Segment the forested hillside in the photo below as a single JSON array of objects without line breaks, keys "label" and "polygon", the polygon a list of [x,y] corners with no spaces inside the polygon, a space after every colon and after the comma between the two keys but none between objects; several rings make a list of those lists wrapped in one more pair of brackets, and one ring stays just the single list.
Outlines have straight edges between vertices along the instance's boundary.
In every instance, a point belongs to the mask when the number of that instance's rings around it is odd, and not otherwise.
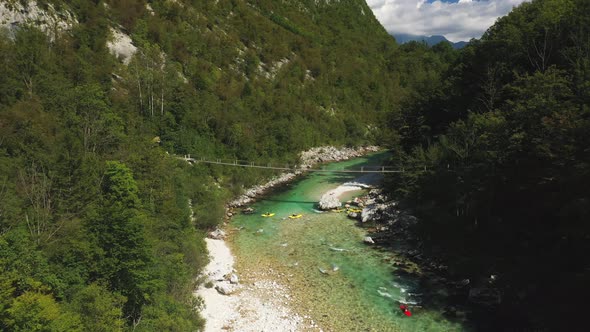
[{"label": "forested hillside", "polygon": [[[255,162],[294,162],[298,152],[314,145],[374,143],[382,137],[396,137],[380,130],[387,113],[398,108],[401,98],[413,89],[397,59],[404,53],[384,31],[363,1],[195,1],[137,0],[115,1],[2,1],[2,10],[27,14],[33,7],[58,20],[43,23],[44,15],[13,24],[5,22],[0,37],[0,265],[0,330],[13,331],[194,331],[202,326],[193,292],[196,276],[207,260],[202,234],[223,219],[225,201],[244,187],[272,174],[252,171],[187,165],[172,156],[186,154],[220,158],[245,159]],[[117,44],[125,34],[133,41],[126,54],[118,53],[106,46]]]},{"label": "forested hillside", "polygon": [[410,206],[421,219],[419,230],[424,244],[436,256],[444,256],[451,275],[458,279],[471,279],[471,287],[490,290],[490,303],[479,307],[480,317],[490,330],[583,330],[590,278],[590,261],[587,254],[590,249],[590,149],[590,2],[581,0],[537,0],[520,6],[489,29],[480,40],[471,42],[431,86],[408,102],[401,115],[396,114],[389,119],[390,126],[402,133],[400,141],[403,149],[399,160],[409,171],[392,178],[391,189]]},{"label": "forested hillside", "polygon": [[244,188],[273,175],[265,172],[185,164],[173,156],[183,154],[260,163],[294,163],[300,150],[326,144],[343,145],[386,144],[393,148],[394,160],[407,171],[389,179],[391,191],[421,219],[417,230],[429,255],[443,257],[453,278],[471,280],[473,287],[491,289],[493,306],[476,304],[473,317],[491,330],[537,328],[572,330],[583,316],[584,300],[588,296],[589,252],[590,120],[590,4],[583,0],[536,0],[520,6],[459,52],[446,42],[431,47],[415,42],[397,46],[362,0],[215,0],[0,1],[0,11],[31,18],[21,22],[1,22],[0,50],[0,270],[0,331],[193,331],[204,326],[193,294],[198,273],[207,262],[203,234],[224,219],[224,203]]}]

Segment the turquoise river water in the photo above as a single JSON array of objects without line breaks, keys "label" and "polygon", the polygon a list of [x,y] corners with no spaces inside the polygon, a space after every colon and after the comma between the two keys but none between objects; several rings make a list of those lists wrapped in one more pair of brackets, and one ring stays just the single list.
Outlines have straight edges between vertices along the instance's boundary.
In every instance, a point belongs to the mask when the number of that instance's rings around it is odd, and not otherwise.
[{"label": "turquoise river water", "polygon": [[[269,267],[289,277],[279,281],[288,286],[293,297],[291,305],[299,312],[310,316],[325,331],[461,331],[466,330],[461,324],[447,320],[439,311],[429,308],[427,303],[419,303],[420,290],[417,281],[397,276],[392,262],[396,258],[394,253],[376,249],[363,244],[362,240],[366,234],[366,230],[355,225],[355,221],[348,219],[344,213],[326,212],[320,213],[314,208],[323,193],[353,179],[355,175],[340,173],[312,173],[251,205],[257,212],[251,215],[238,215],[232,219],[232,227],[241,230],[234,233],[229,242],[237,258],[238,269],[256,270]],[[382,153],[327,165],[326,169],[339,169],[379,163],[386,155]],[[414,303],[412,318],[404,316],[399,308],[400,301]],[[292,214],[304,214],[299,220],[286,218]],[[343,200],[364,192],[356,191],[346,195]],[[266,212],[276,213],[273,217],[265,218],[260,215]]]}]

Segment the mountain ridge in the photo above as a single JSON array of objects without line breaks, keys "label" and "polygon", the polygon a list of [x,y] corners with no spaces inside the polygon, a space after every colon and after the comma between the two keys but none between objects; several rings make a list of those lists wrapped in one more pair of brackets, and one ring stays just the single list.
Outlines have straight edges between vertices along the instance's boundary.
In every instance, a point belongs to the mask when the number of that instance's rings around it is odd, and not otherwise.
[{"label": "mountain ridge", "polygon": [[469,42],[466,41],[452,42],[447,39],[441,35],[435,35],[427,36],[423,35],[401,34],[392,34],[398,43],[403,44],[412,41],[425,42],[428,46],[433,46],[441,42],[447,42],[451,44],[454,49],[460,49],[466,46]]}]

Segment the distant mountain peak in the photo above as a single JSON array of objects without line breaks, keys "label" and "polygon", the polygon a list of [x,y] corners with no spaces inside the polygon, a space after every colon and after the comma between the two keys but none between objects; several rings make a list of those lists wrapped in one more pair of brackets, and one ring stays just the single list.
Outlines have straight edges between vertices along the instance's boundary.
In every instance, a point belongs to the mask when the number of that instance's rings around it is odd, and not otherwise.
[{"label": "distant mountain peak", "polygon": [[397,42],[401,44],[406,43],[412,41],[419,41],[417,42],[424,41],[427,45],[432,46],[437,44],[441,42],[449,42],[455,49],[459,49],[464,47],[468,42],[464,41],[456,42],[452,42],[447,39],[441,35],[437,35],[427,36],[423,35],[401,34],[393,34]]}]

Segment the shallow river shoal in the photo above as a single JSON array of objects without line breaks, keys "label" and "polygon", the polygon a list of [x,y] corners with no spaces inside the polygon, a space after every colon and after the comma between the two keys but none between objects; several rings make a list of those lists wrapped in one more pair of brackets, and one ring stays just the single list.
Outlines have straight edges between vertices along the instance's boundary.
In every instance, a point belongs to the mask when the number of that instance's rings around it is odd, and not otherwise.
[{"label": "shallow river shoal", "polygon": [[[236,258],[238,272],[242,275],[242,282],[253,283],[261,271],[272,271],[278,282],[288,288],[291,296],[284,301],[303,317],[308,316],[325,331],[461,331],[461,326],[447,320],[438,311],[416,307],[412,317],[405,317],[398,307],[400,301],[407,302],[412,293],[419,293],[418,284],[411,279],[405,280],[396,276],[392,262],[397,259],[394,253],[377,250],[362,243],[367,231],[358,226],[343,213],[326,212],[318,213],[314,206],[324,193],[354,179],[354,175],[339,173],[313,173],[261,199],[252,206],[257,212],[252,215],[237,215],[232,221],[231,227],[237,230],[228,241]],[[376,164],[384,158],[385,154],[375,154],[366,157],[327,165],[328,170]],[[288,219],[291,214],[304,214],[300,219]],[[273,217],[265,218],[260,215],[266,212],[276,213]],[[364,191],[348,192],[346,196],[361,195]]]}]

